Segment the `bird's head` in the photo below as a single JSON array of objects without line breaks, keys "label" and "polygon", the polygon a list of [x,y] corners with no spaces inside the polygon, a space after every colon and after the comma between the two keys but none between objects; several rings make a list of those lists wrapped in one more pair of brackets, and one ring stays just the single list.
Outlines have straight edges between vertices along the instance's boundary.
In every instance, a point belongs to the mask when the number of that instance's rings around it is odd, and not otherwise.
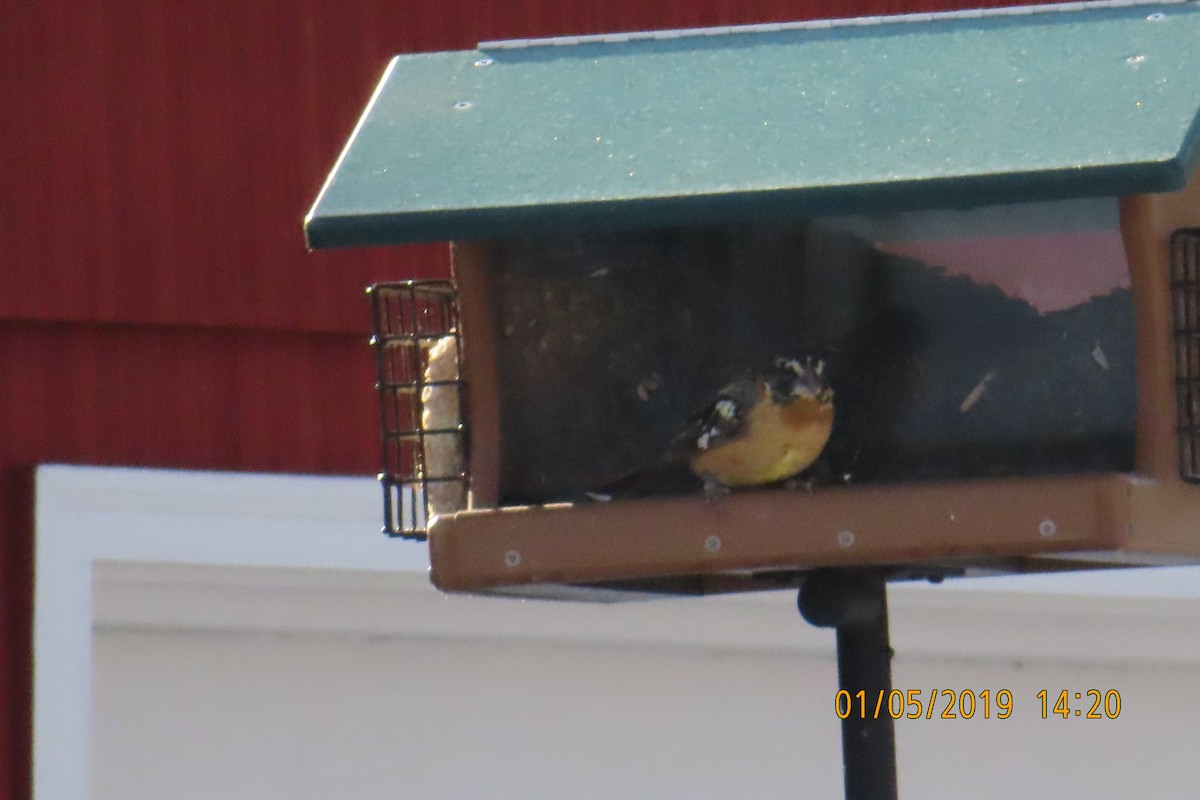
[{"label": "bird's head", "polygon": [[809,357],[802,359],[779,357],[774,361],[774,368],[766,380],[766,387],[775,401],[781,404],[788,404],[802,399],[813,400],[824,405],[833,403],[833,390],[827,379],[824,359]]}]

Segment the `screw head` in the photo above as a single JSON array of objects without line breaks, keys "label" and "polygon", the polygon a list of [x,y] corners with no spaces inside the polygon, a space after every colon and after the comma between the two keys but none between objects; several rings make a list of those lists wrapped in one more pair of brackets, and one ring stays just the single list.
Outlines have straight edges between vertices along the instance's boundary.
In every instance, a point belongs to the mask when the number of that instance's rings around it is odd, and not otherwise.
[{"label": "screw head", "polygon": [[507,551],[504,555],[504,561],[506,566],[510,568],[514,568],[520,565],[522,558],[520,551],[514,549]]},{"label": "screw head", "polygon": [[715,553],[720,550],[722,546],[722,542],[719,536],[715,535],[710,535],[705,539],[704,546],[707,552]]},{"label": "screw head", "polygon": [[453,107],[457,110],[467,110],[473,107],[473,103],[471,101],[463,100],[455,103]]},{"label": "screw head", "polygon": [[1056,523],[1050,519],[1043,519],[1038,526],[1038,531],[1041,536],[1045,538],[1053,537],[1057,531]]},{"label": "screw head", "polygon": [[836,538],[838,546],[842,548],[848,548],[854,545],[856,538],[855,534],[849,530],[843,530],[838,533]]}]

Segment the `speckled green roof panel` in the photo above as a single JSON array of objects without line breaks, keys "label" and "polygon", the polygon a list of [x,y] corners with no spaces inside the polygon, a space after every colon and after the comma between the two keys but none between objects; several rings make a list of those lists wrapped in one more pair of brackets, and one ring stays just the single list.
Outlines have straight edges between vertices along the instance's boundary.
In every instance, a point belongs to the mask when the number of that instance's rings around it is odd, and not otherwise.
[{"label": "speckled green roof panel", "polygon": [[976,12],[481,44],[478,50],[399,56],[392,61],[305,223],[312,248],[435,240],[492,238],[744,219],[770,215],[965,206],[1014,201],[1175,190],[1186,183],[1200,155],[1200,3],[1109,2]]}]

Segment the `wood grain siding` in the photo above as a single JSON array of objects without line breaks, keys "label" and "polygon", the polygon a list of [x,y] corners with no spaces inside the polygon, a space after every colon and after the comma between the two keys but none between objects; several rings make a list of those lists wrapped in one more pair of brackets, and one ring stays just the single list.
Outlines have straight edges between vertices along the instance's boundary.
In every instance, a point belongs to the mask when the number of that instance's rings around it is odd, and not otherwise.
[{"label": "wood grain siding", "polygon": [[0,797],[17,800],[28,796],[30,789],[30,752],[32,716],[31,704],[33,667],[30,652],[33,612],[33,544],[34,483],[32,467],[0,467],[0,619],[4,619],[0,641]]},{"label": "wood grain siding", "polygon": [[378,468],[378,417],[372,357],[363,334],[192,329],[86,324],[0,324],[0,363],[4,364],[5,391],[0,392],[0,420],[26,420],[24,425],[10,425],[0,445],[6,463],[58,462],[285,472],[371,474]]}]

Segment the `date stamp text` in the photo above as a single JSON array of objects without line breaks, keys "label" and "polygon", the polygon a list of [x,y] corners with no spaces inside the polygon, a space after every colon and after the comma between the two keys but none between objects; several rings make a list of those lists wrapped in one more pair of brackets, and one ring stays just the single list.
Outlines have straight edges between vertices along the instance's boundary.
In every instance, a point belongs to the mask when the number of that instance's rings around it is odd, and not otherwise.
[{"label": "date stamp text", "polygon": [[[839,690],[834,696],[834,709],[838,718],[880,719],[887,716],[893,719],[971,719],[977,717],[1002,720],[1011,718],[1017,702],[1011,689],[979,690],[925,689],[858,691]],[[1043,689],[1036,694],[1030,705],[1040,713],[1040,719],[1115,719],[1121,714],[1122,702],[1120,692],[1115,689],[1060,690],[1056,691]]]}]

